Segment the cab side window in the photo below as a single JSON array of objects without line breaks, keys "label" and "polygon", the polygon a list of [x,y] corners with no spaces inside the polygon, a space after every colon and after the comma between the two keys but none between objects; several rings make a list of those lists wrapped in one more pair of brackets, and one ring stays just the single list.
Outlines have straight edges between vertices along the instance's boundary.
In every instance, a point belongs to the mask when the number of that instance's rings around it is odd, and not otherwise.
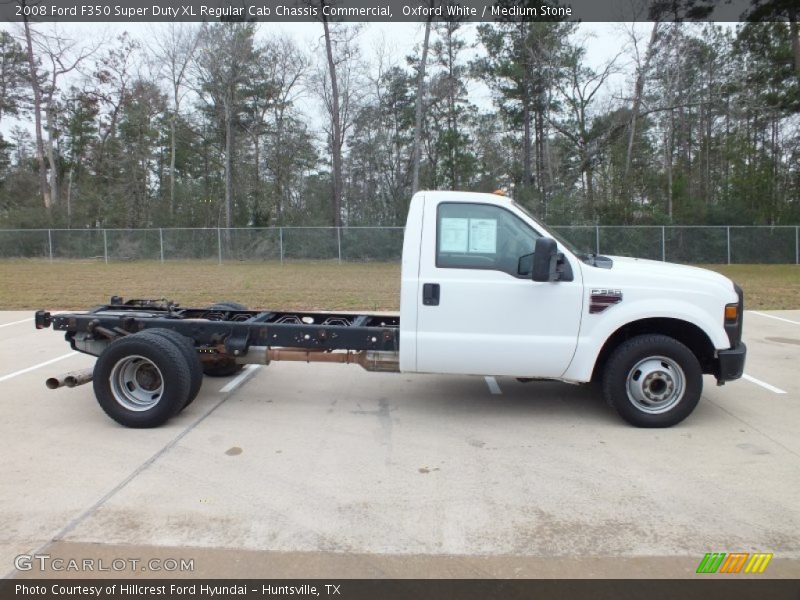
[{"label": "cab side window", "polygon": [[[437,223],[437,247],[436,266],[440,268],[480,269],[499,270],[515,277],[526,277],[525,273],[519,273],[520,258],[533,253],[536,239],[541,236],[510,211],[495,205],[463,203],[443,203],[438,206]],[[522,261],[529,269],[532,262],[530,257]]]}]

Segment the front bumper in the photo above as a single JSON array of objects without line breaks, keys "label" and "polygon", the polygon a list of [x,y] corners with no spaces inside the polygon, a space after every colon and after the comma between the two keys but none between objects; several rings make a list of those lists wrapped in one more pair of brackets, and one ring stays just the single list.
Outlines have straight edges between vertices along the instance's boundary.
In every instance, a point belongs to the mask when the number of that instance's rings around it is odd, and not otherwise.
[{"label": "front bumper", "polygon": [[740,342],[730,349],[718,351],[718,361],[716,377],[719,384],[738,379],[743,375],[747,349],[743,342]]}]

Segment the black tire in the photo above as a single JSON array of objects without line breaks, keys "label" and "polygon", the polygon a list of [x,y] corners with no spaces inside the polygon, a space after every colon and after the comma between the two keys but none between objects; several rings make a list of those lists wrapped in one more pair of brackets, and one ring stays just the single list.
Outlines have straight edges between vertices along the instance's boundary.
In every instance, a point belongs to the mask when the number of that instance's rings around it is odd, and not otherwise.
[{"label": "black tire", "polygon": [[647,334],[629,339],[616,348],[607,361],[603,373],[603,394],[607,402],[628,422],[638,427],[654,428],[669,427],[682,421],[692,412],[698,403],[702,392],[702,370],[698,360],[691,350],[679,341],[665,335]]},{"label": "black tire", "polygon": [[203,378],[203,370],[198,356],[192,341],[188,338],[175,331],[161,328],[153,328],[142,331],[139,335],[153,335],[161,337],[170,341],[181,351],[188,364],[190,372],[190,389],[186,403],[177,410],[179,412],[192,403],[201,389]]},{"label": "black tire", "polygon": [[237,373],[243,369],[244,365],[237,364],[234,359],[226,357],[212,362],[207,362],[202,365],[202,370],[205,375],[213,377],[228,377]]},{"label": "black tire", "polygon": [[126,427],[139,428],[157,427],[165,422],[186,404],[191,382],[190,368],[183,354],[173,342],[163,337],[139,333],[114,340],[101,354],[95,364],[93,382],[94,391],[99,404],[109,417]]}]

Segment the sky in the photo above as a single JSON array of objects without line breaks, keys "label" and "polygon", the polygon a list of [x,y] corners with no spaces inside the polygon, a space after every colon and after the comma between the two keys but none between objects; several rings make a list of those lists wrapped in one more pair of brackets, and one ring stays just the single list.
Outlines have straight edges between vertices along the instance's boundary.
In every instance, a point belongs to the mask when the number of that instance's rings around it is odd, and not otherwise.
[{"label": "sky", "polygon": [[[362,56],[367,59],[374,56],[380,45],[384,45],[398,65],[405,65],[405,57],[413,52],[415,46],[421,46],[424,36],[424,23],[365,23],[363,32],[360,37]],[[576,36],[585,46],[587,63],[594,68],[601,68],[621,51],[620,40],[624,25],[619,23],[588,23],[579,25]],[[279,31],[290,35],[298,41],[302,47],[314,48],[318,45],[322,36],[322,27],[317,23],[267,23],[261,25],[261,34],[268,34],[273,31]],[[470,81],[468,89],[471,101],[478,106],[479,110],[487,110],[491,108],[491,92],[487,86],[475,81]],[[477,43],[477,23],[466,23],[464,27],[463,37],[471,44]],[[616,89],[625,82],[625,68],[621,74],[611,80],[608,88],[609,92]],[[468,50],[466,55],[471,57],[476,54],[476,50]],[[638,28],[650,30],[648,24],[643,24]]]}]

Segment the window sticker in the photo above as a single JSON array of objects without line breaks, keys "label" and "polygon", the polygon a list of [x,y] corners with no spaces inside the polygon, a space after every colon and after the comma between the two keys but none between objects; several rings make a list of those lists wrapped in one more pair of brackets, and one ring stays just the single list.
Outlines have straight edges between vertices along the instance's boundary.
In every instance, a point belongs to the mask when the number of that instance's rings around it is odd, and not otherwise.
[{"label": "window sticker", "polygon": [[440,252],[465,253],[468,251],[469,226],[469,219],[465,218],[442,218],[440,229]]},{"label": "window sticker", "polygon": [[497,233],[497,220],[493,219],[470,219],[469,228],[469,253],[475,253],[494,254],[498,251],[496,249]]}]

